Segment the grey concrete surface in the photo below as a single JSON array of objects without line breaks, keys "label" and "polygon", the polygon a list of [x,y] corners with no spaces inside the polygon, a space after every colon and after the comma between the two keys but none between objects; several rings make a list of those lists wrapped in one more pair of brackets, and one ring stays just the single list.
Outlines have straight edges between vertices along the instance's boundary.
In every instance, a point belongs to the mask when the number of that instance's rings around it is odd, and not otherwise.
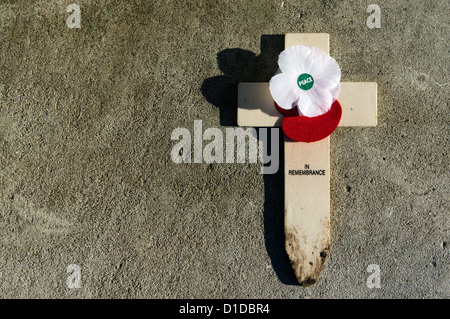
[{"label": "grey concrete surface", "polygon": [[[449,297],[449,76],[449,2],[444,0],[402,1],[281,1],[277,0],[229,1],[111,1],[64,0],[58,1],[0,1],[0,298],[445,298]],[[379,98],[379,125],[374,128],[339,128],[331,137],[331,185],[332,231],[331,249],[318,283],[308,288],[295,285],[283,247],[283,175],[260,175],[260,164],[174,164],[169,154],[175,143],[169,138],[176,127],[187,127],[192,133],[194,120],[203,120],[203,128],[216,127],[222,130],[236,125],[237,82],[244,81],[268,81],[276,69],[276,58],[283,46],[283,34],[290,32],[330,33],[332,55],[342,67],[342,81],[377,81]],[[68,29],[66,6],[72,2],[81,5],[82,29]],[[367,6],[376,2],[381,8],[381,29],[370,29],[366,26]],[[66,283],[70,263],[81,266],[81,289],[69,289]],[[381,288],[369,289],[366,284],[368,264],[380,265]]]}]

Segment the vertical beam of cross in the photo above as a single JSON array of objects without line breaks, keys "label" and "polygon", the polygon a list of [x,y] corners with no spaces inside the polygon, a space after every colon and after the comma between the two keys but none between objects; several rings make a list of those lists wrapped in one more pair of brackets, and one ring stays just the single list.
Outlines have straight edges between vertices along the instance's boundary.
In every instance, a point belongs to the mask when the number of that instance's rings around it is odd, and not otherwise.
[{"label": "vertical beam of cross", "polygon": [[[296,142],[285,137],[284,149],[285,159],[285,247],[296,276],[300,284],[307,286],[314,284],[318,279],[330,247],[330,138],[328,137],[320,141],[311,143]],[[238,91],[238,126],[280,127],[283,116],[275,109],[273,100],[270,94],[268,83],[240,83]],[[377,84],[373,82],[367,83],[360,83],[341,82],[341,90],[338,99],[343,109],[342,118],[339,126],[375,126],[377,122]],[[285,48],[295,45],[315,46],[329,54],[329,34],[287,34],[285,40]],[[308,174],[309,171],[321,172],[318,174]]]}]

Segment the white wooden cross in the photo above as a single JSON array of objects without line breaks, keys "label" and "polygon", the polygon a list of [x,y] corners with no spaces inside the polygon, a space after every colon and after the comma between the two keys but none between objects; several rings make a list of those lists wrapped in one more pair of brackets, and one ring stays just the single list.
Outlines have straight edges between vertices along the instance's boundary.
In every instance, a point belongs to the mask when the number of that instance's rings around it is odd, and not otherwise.
[{"label": "white wooden cross", "polygon": [[[330,246],[330,136],[318,142],[309,143],[297,142],[285,137],[284,149],[285,157],[285,214],[284,218],[285,230],[285,247],[296,276],[301,285],[308,286],[317,282]],[[276,109],[270,93],[268,83],[240,83],[238,89],[238,126],[275,127],[280,127],[283,117]],[[377,126],[377,83],[373,82],[364,83],[360,82],[341,82],[338,100],[342,107],[342,117],[339,126]],[[296,45],[314,46],[329,54],[329,34],[285,34],[285,48]],[[325,170],[325,175],[300,175],[300,170]]]}]

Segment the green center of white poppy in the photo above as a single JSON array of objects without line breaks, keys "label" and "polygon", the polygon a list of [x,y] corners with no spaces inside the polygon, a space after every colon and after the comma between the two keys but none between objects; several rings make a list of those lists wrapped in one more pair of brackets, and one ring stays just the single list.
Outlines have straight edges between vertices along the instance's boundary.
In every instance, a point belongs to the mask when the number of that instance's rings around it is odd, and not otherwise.
[{"label": "green center of white poppy", "polygon": [[312,88],[314,84],[314,80],[312,76],[311,75],[307,73],[304,73],[300,75],[297,80],[297,85],[298,83],[299,88],[306,91]]}]

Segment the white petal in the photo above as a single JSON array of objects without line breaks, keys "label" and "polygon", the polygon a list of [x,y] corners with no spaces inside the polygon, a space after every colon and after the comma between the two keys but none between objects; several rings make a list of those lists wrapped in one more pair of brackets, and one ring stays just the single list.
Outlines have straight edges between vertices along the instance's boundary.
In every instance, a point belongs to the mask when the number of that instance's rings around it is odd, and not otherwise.
[{"label": "white petal", "polygon": [[326,90],[321,88],[317,86],[317,87],[314,88],[310,94],[311,99],[314,107],[313,116],[317,116],[325,113],[330,109],[333,102],[333,97],[329,90]]},{"label": "white petal", "polygon": [[291,76],[281,73],[272,77],[269,83],[269,88],[272,96],[274,100],[281,108],[286,109],[290,109],[296,106],[299,96],[299,89],[296,85],[296,80]]},{"label": "white petal", "polygon": [[300,96],[298,102],[298,107],[299,115],[303,115],[309,117],[315,116],[314,113],[314,107],[311,100],[310,95],[308,91],[304,91]]},{"label": "white petal", "polygon": [[333,102],[338,98],[340,91],[340,83],[338,83],[334,88],[330,89],[329,90],[329,91],[333,97]]},{"label": "white petal", "polygon": [[336,60],[329,56],[327,60],[321,61],[322,65],[322,67],[320,71],[315,74],[315,75],[317,79],[326,78],[332,81],[336,82],[340,82],[341,74],[341,70]]},{"label": "white petal", "polygon": [[312,56],[312,52],[310,48],[302,45],[297,45],[299,46],[294,46],[287,49],[282,52],[281,53],[278,60],[278,64],[282,72],[289,75],[299,75],[303,73],[307,72],[306,68],[309,68],[311,62]]},{"label": "white petal", "polygon": [[316,78],[323,73],[325,67],[331,57],[328,56],[328,55],[322,54],[324,55],[319,55],[314,57],[314,60],[312,65],[309,71],[310,71],[310,74],[313,75],[314,78]]},{"label": "white petal", "polygon": [[327,77],[322,77],[318,78],[314,78],[315,82],[314,83],[315,87],[316,85],[322,88],[323,89],[332,89],[338,85],[339,83],[340,82],[336,82]]},{"label": "white petal", "polygon": [[[333,58],[329,57],[329,58],[325,60],[324,64],[322,66],[322,71],[317,73],[312,74],[315,81],[314,86],[316,86],[323,90],[327,90],[331,94],[333,101],[336,100],[339,94],[340,86],[341,71],[338,64]],[[319,70],[320,68],[315,69]]]},{"label": "white petal", "polygon": [[324,51],[316,47],[312,46],[309,47],[314,57],[323,55],[327,55]]}]

